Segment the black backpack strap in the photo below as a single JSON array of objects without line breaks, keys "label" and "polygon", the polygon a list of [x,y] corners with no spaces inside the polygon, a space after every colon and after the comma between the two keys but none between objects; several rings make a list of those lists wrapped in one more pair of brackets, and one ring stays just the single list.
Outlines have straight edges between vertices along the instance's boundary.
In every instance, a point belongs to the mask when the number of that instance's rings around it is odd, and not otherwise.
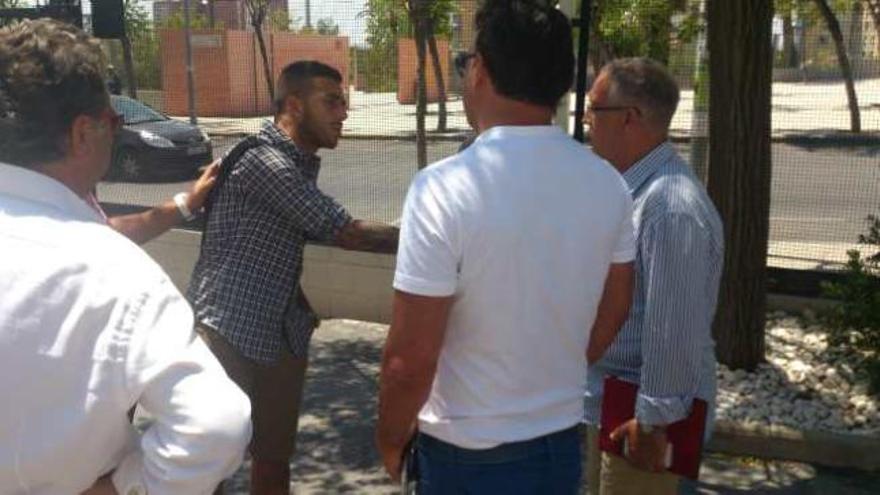
[{"label": "black backpack strap", "polygon": [[204,204],[204,216],[207,219],[220,191],[231,174],[235,166],[246,152],[257,147],[270,144],[268,141],[256,135],[251,135],[238,142],[226,155],[221,161],[215,183],[208,195]]}]

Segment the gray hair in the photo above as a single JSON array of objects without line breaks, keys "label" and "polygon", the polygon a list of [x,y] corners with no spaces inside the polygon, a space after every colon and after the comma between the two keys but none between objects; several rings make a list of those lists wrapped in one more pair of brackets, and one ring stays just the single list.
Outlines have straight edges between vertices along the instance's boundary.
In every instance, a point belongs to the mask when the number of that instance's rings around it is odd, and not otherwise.
[{"label": "gray hair", "polygon": [[606,74],[609,79],[609,101],[631,104],[637,106],[647,120],[659,129],[667,130],[675,113],[679,100],[679,87],[665,66],[658,62],[648,58],[637,57],[616,59],[603,67],[602,72]]},{"label": "gray hair", "polygon": [[106,62],[99,43],[79,29],[55,20],[41,19],[16,22],[0,29],[0,161],[24,167],[30,167],[62,159],[66,153],[68,133],[75,118],[80,115],[95,115],[109,106],[109,98],[104,81]]}]

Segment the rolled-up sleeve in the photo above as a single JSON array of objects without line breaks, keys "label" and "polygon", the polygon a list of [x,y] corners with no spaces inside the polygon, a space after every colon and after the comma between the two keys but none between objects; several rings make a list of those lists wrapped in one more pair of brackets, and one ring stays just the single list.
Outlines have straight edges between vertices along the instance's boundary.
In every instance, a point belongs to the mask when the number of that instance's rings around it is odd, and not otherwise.
[{"label": "rolled-up sleeve", "polygon": [[704,347],[711,329],[712,310],[707,285],[712,269],[712,246],[709,235],[694,218],[680,214],[666,214],[651,224],[643,234],[641,245],[643,265],[642,272],[645,295],[644,319],[641,345],[642,351],[641,385],[636,404],[636,419],[643,424],[669,424],[687,417],[702,380]]},{"label": "rolled-up sleeve", "polygon": [[124,325],[131,327],[126,361],[126,400],[137,403],[155,419],[140,439],[140,447],[124,458],[114,473],[113,482],[120,493],[143,493],[138,486],[151,495],[168,494],[210,494],[219,482],[234,472],[240,465],[251,434],[249,401],[243,392],[228,378],[220,364],[192,329],[192,310],[166,279],[148,293],[144,293],[131,302]]}]

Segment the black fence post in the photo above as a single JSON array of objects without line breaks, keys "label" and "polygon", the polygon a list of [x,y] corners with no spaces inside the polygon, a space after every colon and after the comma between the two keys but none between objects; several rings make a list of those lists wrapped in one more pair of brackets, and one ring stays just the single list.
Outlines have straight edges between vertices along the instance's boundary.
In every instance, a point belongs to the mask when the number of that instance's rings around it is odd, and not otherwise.
[{"label": "black fence post", "polygon": [[575,113],[574,132],[573,137],[580,142],[585,141],[583,119],[584,115],[587,86],[587,63],[589,56],[589,33],[591,18],[592,0],[582,0],[580,16],[579,20],[573,19],[573,25],[579,25],[578,48],[576,79],[576,96]]}]

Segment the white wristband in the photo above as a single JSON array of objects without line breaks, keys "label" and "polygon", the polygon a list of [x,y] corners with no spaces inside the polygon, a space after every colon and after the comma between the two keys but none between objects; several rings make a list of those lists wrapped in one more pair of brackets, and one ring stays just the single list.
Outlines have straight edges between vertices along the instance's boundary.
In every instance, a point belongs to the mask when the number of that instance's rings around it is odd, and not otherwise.
[{"label": "white wristband", "polygon": [[186,203],[189,196],[189,194],[185,192],[181,192],[174,195],[173,200],[182,218],[186,221],[190,221],[194,219],[195,215],[191,212]]}]

